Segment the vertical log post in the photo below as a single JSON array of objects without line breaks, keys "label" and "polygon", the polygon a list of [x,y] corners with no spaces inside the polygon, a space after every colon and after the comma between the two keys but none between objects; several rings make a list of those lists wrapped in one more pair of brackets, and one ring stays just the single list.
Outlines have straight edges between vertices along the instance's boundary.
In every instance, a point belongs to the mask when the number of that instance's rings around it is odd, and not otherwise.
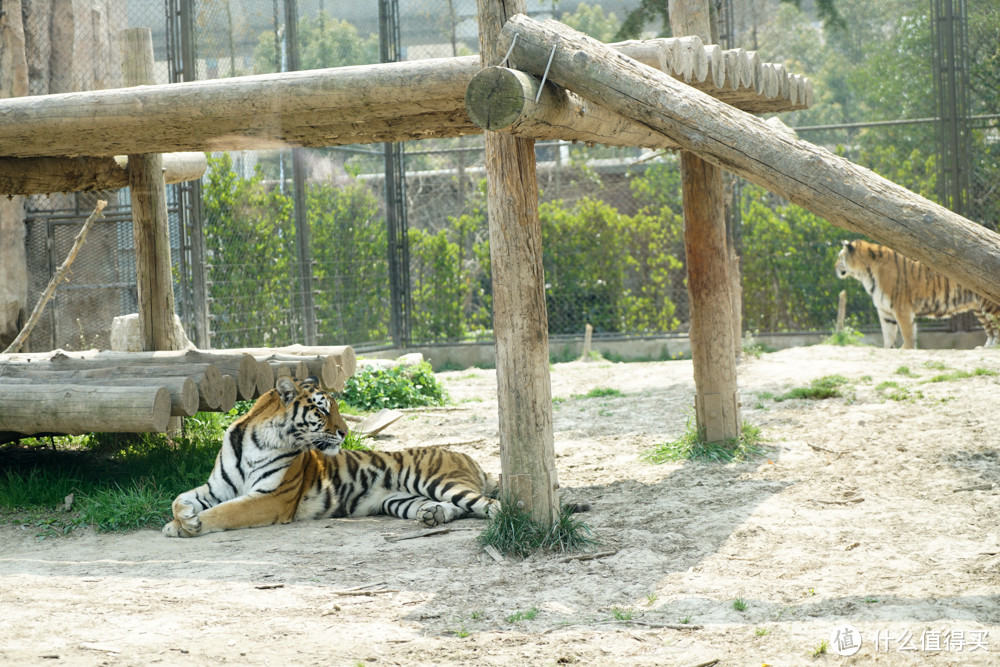
[{"label": "vertical log post", "polygon": [[[550,525],[558,518],[559,508],[553,439],[547,323],[534,147],[534,141],[496,132],[485,132],[485,147],[488,190],[488,212],[492,276],[499,421],[503,491],[537,521]],[[509,17],[526,11],[526,0],[477,0],[482,65],[499,65],[505,54],[501,47],[500,30]]]},{"label": "vertical log post", "polygon": [[[690,338],[696,391],[695,410],[699,432],[707,442],[718,442],[739,437],[741,421],[735,353],[738,343],[733,324],[729,250],[726,236],[721,169],[688,152],[681,152],[682,189],[685,229],[684,234],[690,306]],[[669,14],[672,33],[676,36],[697,35],[706,44],[710,42],[710,16],[708,0],[669,0]]]},{"label": "vertical log post", "polygon": [[[168,350],[179,349],[181,344],[174,336],[174,320],[175,306],[172,281],[170,244],[166,204],[165,185],[162,170],[162,154],[136,154],[128,156],[128,168],[131,199],[139,317],[143,350]],[[126,86],[150,85],[155,83],[151,31],[147,28],[133,28],[122,31],[123,76]]]},{"label": "vertical log post", "polygon": [[[24,198],[20,196],[0,197],[0,349],[6,348],[17,336],[27,317],[28,309],[28,283]],[[6,13],[0,15],[0,98],[19,97],[28,95],[28,65],[26,53],[26,39],[22,16],[21,0],[14,0],[3,4],[2,8]]]}]

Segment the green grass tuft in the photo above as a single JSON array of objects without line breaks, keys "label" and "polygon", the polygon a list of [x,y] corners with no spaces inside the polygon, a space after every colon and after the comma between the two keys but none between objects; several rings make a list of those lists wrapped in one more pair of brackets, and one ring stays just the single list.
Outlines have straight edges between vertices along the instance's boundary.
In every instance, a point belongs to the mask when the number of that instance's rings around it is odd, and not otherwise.
[{"label": "green grass tuft", "polygon": [[740,436],[732,440],[715,443],[706,442],[696,427],[694,419],[689,418],[685,432],[679,440],[665,443],[645,451],[641,456],[643,460],[656,464],[681,460],[690,460],[717,463],[726,463],[743,461],[763,454],[759,428],[746,422],[742,423]]},{"label": "green grass tuft", "polygon": [[841,346],[858,346],[863,345],[864,334],[850,325],[845,325],[841,330],[835,331],[823,341],[823,344]]},{"label": "green grass tuft", "polygon": [[589,527],[574,516],[572,507],[568,506],[563,507],[556,522],[550,526],[546,526],[536,521],[526,512],[517,508],[514,500],[507,499],[501,502],[500,511],[489,521],[477,540],[482,546],[491,545],[503,554],[523,558],[539,551],[552,551],[565,552],[586,550],[598,544]]},{"label": "green grass tuft", "polygon": [[775,401],[781,401],[793,399],[819,400],[844,396],[843,387],[849,383],[846,377],[839,375],[829,375],[814,380],[806,387],[796,387],[785,393],[775,397]]},{"label": "green grass tuft", "polygon": [[925,381],[931,383],[953,381],[972,377],[987,376],[998,376],[997,371],[979,367],[970,372],[958,370],[946,373],[935,375]]}]

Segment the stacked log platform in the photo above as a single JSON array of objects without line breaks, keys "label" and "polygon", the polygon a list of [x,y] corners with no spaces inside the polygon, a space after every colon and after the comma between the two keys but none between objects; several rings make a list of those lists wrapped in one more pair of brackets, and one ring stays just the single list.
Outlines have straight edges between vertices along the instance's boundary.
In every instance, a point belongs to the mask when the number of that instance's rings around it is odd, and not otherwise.
[{"label": "stacked log platform", "polygon": [[315,376],[324,388],[338,393],[356,369],[356,356],[351,346],[292,346],[277,348],[257,348],[144,352],[62,351],[0,355],[0,434],[80,434],[94,432],[165,432],[170,416],[188,417],[200,411],[229,412],[238,400],[252,401],[274,388],[275,378],[285,375],[301,378]]}]

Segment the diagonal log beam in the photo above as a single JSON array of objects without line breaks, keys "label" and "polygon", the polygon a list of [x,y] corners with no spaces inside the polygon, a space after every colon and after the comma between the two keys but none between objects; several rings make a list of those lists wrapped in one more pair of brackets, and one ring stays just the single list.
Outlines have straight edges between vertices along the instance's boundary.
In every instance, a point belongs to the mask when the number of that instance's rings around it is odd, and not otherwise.
[{"label": "diagonal log beam", "polygon": [[523,15],[515,15],[504,26],[502,47],[506,49],[518,34],[510,59],[520,68],[540,76],[556,46],[547,78],[585,98],[610,108],[674,139],[682,148],[758,184],[830,221],[835,225],[869,237],[935,269],[995,301],[1000,301],[1000,236],[864,168],[812,144],[789,137],[755,117],[719,101],[555,21],[541,23]]}]

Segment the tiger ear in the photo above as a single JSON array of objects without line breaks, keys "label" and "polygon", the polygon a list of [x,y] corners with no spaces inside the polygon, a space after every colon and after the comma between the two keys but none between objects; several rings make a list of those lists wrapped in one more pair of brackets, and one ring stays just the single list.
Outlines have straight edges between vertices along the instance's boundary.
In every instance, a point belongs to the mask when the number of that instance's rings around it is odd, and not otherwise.
[{"label": "tiger ear", "polygon": [[289,376],[281,376],[276,381],[275,386],[280,398],[283,403],[287,403],[294,399],[298,393],[298,389],[294,381]]},{"label": "tiger ear", "polygon": [[852,241],[844,240],[842,241],[844,248],[845,248],[850,252],[854,252],[856,248],[855,249],[854,242]]}]

